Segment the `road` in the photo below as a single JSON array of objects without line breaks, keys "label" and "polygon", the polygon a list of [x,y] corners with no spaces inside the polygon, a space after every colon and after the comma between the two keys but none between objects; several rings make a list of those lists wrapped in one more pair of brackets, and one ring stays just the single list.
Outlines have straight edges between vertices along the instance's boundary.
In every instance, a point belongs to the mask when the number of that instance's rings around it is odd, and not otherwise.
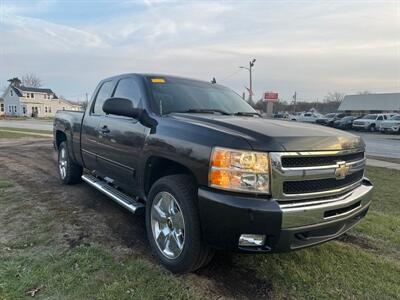
[{"label": "road", "polygon": [[[400,158],[400,135],[392,135],[376,133],[362,132],[352,131],[352,133],[361,136],[364,140],[366,144],[366,151],[367,155],[379,156],[386,157],[396,158]],[[8,127],[29,129],[48,130],[52,130],[53,125],[51,121],[31,120],[0,120],[0,127]]]},{"label": "road", "polygon": [[366,154],[369,155],[387,157],[396,158],[400,158],[400,135],[393,135],[377,133],[362,132],[352,131],[352,133],[358,135],[362,137],[366,144]]},{"label": "road", "polygon": [[29,119],[31,120],[0,120],[0,127],[23,128],[21,129],[47,130],[52,131],[53,129],[53,123],[52,121],[48,121]]}]

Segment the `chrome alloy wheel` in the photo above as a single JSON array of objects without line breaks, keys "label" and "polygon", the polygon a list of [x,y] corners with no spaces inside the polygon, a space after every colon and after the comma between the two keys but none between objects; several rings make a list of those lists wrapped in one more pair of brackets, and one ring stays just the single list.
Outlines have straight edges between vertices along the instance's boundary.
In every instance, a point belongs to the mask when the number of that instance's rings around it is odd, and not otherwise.
[{"label": "chrome alloy wheel", "polygon": [[60,150],[59,159],[59,170],[61,178],[63,179],[66,177],[67,171],[67,154],[65,148],[63,148]]},{"label": "chrome alloy wheel", "polygon": [[182,253],[185,241],[185,226],[183,214],[177,201],[174,196],[167,192],[164,191],[159,193],[155,196],[151,210],[151,224],[153,236],[158,248],[165,257],[169,259],[176,259]]}]

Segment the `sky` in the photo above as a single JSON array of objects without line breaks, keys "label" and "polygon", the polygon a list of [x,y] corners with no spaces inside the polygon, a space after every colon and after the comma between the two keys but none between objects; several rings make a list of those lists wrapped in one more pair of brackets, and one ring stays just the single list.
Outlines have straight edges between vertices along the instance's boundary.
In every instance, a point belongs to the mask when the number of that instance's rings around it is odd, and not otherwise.
[{"label": "sky", "polygon": [[241,94],[249,84],[249,72],[238,66],[248,66],[250,59],[257,58],[253,70],[253,90],[258,100],[266,90],[277,92],[282,100],[290,101],[296,90],[298,101],[322,101],[327,93],[336,91],[351,95],[365,90],[376,93],[400,92],[400,1],[234,1],[103,0],[99,1],[79,0],[0,0],[0,87],[7,86],[7,79],[27,73],[33,73],[40,77],[44,86],[71,100],[83,100],[85,93],[91,94],[99,80],[117,74],[135,72],[162,73],[206,80],[216,77],[217,82],[231,88]]}]

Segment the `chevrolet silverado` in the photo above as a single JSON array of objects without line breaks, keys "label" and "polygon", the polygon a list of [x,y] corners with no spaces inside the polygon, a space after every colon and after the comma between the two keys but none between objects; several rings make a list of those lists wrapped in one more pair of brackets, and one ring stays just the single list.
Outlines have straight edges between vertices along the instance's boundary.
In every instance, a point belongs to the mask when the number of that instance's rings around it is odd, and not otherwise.
[{"label": "chevrolet silverado", "polygon": [[371,200],[372,184],[364,175],[365,162],[364,143],[360,137],[334,129],[310,124],[264,119],[236,93],[220,85],[191,79],[151,74],[126,74],[104,79],[99,83],[84,112],[58,111],[54,123],[54,145],[58,153],[58,170],[62,184],[75,184],[84,181],[133,213],[144,211],[148,238],[152,251],[163,266],[175,273],[189,272],[204,266],[211,260],[216,249],[253,253],[281,252],[312,246],[338,237],[360,221],[367,213]]}]

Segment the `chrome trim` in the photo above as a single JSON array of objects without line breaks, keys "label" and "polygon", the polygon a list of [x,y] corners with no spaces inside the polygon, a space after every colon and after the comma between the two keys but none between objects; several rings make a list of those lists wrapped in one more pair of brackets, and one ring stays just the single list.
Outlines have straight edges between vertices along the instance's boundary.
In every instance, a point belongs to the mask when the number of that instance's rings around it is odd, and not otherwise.
[{"label": "chrome trim", "polygon": [[98,190],[119,204],[133,213],[135,213],[139,208],[143,208],[144,206],[142,203],[138,202],[134,199],[116,189],[105,182],[91,175],[84,175],[80,178],[84,181]]},{"label": "chrome trim", "polygon": [[361,148],[354,148],[356,149],[340,150],[296,152],[270,152],[270,159],[271,173],[270,184],[272,197],[279,201],[290,200],[288,201],[297,200],[308,199],[332,196],[344,193],[358,187],[361,183],[362,179],[347,186],[330,190],[319,192],[292,194],[285,194],[283,191],[283,182],[288,181],[299,181],[334,178],[339,181],[343,179],[336,178],[335,171],[344,163],[349,169],[347,175],[352,174],[358,171],[364,170],[366,162],[365,154],[363,159],[347,162],[340,158],[335,164],[319,166],[295,167],[283,167],[281,162],[283,157],[294,157],[292,156],[303,157],[338,156],[365,151]]},{"label": "chrome trim", "polygon": [[[316,224],[322,224],[347,218],[356,214],[370,205],[373,187],[369,184],[367,179],[364,179],[364,183],[346,195],[332,199],[327,199],[327,201],[323,202],[307,203],[304,206],[300,203],[288,205],[284,204],[279,204],[282,211],[282,228],[286,228],[299,227]],[[360,202],[359,206],[343,213],[337,215],[326,217],[324,215],[326,211],[328,211],[343,208],[357,203]]]}]

